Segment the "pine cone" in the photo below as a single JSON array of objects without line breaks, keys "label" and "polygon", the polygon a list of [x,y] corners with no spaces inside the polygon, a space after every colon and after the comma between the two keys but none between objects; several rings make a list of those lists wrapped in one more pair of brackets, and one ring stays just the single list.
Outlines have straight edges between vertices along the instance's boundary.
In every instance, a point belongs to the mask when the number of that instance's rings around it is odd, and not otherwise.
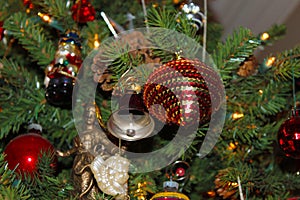
[{"label": "pine cone", "polygon": [[223,169],[225,170],[220,170],[216,177],[215,182],[214,180],[216,191],[216,193],[224,199],[237,200],[237,196],[236,194],[238,190],[238,184],[234,182],[229,182],[222,180],[222,177],[226,175],[228,169]]},{"label": "pine cone", "polygon": [[243,63],[242,62],[239,69],[237,73],[239,76],[246,77],[253,75],[255,75],[257,73],[258,65],[256,58],[253,56],[248,57]]},{"label": "pine cone", "polygon": [[[133,58],[142,57],[143,61],[147,66],[156,67],[156,64],[160,63],[160,58],[153,58],[151,55],[151,51],[145,47],[151,46],[149,41],[144,37],[143,33],[137,31],[133,31],[132,33],[121,35],[119,39],[121,41],[120,44],[128,45],[130,48],[129,52],[124,52],[130,54]],[[112,58],[107,58],[104,54],[105,51],[107,51],[105,48],[101,48],[98,52],[93,59],[93,63],[91,68],[94,73],[94,81],[99,83],[100,87],[105,91],[111,91],[115,89],[115,83],[111,81],[112,72],[109,71],[108,67],[110,64],[110,59]],[[132,85],[128,84],[122,89],[128,90],[132,90]],[[120,94],[120,87],[117,86],[117,90],[116,94]],[[108,51],[112,50],[112,47],[109,47]],[[137,85],[143,85],[138,82]],[[123,48],[118,46],[117,48]],[[132,77],[136,79],[138,77]],[[120,80],[123,82],[125,80]],[[125,88],[128,86],[130,88]],[[126,79],[125,83],[128,80]]]}]

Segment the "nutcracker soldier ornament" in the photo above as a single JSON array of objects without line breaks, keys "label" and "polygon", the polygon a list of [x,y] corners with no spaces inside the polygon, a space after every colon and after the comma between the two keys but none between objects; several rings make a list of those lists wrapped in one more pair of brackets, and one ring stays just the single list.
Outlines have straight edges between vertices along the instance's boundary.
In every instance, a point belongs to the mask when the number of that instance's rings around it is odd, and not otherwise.
[{"label": "nutcracker soldier ornament", "polygon": [[81,46],[80,39],[78,35],[75,31],[68,31],[65,36],[61,38],[59,42],[58,49],[55,55],[55,59],[53,61],[46,69],[45,73],[46,75],[44,83],[46,87],[46,92],[45,96],[48,103],[55,106],[64,107],[70,107],[72,102],[72,95],[74,83],[78,72],[82,62],[81,55]]}]

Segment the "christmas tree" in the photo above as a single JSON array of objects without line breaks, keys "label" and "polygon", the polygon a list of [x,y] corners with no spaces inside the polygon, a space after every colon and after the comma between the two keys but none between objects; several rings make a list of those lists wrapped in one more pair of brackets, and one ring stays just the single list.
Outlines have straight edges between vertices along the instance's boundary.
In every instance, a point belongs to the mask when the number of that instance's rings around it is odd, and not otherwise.
[{"label": "christmas tree", "polygon": [[0,165],[0,199],[160,199],[298,199],[300,195],[300,118],[297,104],[300,72],[300,48],[296,47],[267,57],[260,64],[255,57],[255,51],[278,40],[285,32],[285,25],[275,25],[259,35],[254,35],[249,29],[241,27],[225,40],[221,40],[222,28],[207,11],[207,2],[163,1],[142,1],[36,0],[9,0],[0,2],[0,102],[1,148]]}]

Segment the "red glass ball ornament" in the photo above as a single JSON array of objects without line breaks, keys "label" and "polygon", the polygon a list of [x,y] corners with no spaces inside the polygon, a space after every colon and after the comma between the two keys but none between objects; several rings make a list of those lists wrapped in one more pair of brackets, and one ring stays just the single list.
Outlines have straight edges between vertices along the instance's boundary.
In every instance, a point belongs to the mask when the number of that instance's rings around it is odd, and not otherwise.
[{"label": "red glass ball ornament", "polygon": [[176,176],[180,177],[185,176],[186,171],[185,170],[184,168],[180,167],[178,168],[177,168],[175,173],[176,175]]},{"label": "red glass ball ornament", "polygon": [[212,110],[212,101],[216,102],[219,106],[222,83],[216,71],[199,60],[192,60],[181,58],[182,59],[173,60],[159,67],[151,73],[144,87],[143,98],[145,104],[150,113],[163,122],[176,124],[182,126],[192,125],[198,123],[202,124],[208,122],[210,118]]},{"label": "red glass ball ornament", "polygon": [[[6,153],[5,159],[8,163],[9,169],[13,170],[17,166],[16,172],[19,174],[28,174],[33,175],[37,170],[37,163],[39,158],[43,152],[50,153],[55,153],[55,149],[51,143],[40,135],[35,133],[29,133],[18,136],[9,142],[4,151],[5,155]],[[57,166],[57,158],[54,157],[54,159],[50,166],[54,168]]]},{"label": "red glass ball ornament", "polygon": [[79,23],[85,23],[89,21],[93,21],[95,18],[96,13],[94,8],[88,0],[78,0],[72,7],[72,16],[73,20]]},{"label": "red glass ball ornament", "polygon": [[288,158],[289,157],[296,159],[300,159],[300,110],[293,110],[292,113],[291,117],[283,123],[280,127],[277,137],[279,146]]}]

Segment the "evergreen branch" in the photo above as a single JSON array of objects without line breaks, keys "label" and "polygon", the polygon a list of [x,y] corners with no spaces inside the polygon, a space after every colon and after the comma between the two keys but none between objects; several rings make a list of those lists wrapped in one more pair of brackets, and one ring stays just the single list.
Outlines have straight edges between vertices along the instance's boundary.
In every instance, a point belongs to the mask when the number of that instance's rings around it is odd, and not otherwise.
[{"label": "evergreen branch", "polygon": [[297,188],[299,188],[299,186],[293,184],[300,181],[296,179],[296,175],[292,176],[287,174],[282,173],[279,169],[273,170],[271,170],[267,172],[262,173],[261,171],[257,169],[255,173],[254,175],[253,173],[253,182],[251,190],[254,191],[259,191],[259,193],[255,194],[256,193],[252,193],[253,196],[257,198],[274,199],[286,199],[287,196],[289,196],[289,190]]},{"label": "evergreen branch", "polygon": [[274,79],[279,81],[283,81],[292,80],[294,74],[295,77],[300,77],[300,47],[296,47],[296,48],[289,50],[284,51],[278,54],[276,57],[275,64],[274,62],[273,67],[270,68],[271,70],[274,74]]},{"label": "evergreen branch", "polygon": [[12,15],[12,13],[15,13],[21,10],[20,9],[21,7],[22,12],[25,12],[25,8],[23,2],[24,1],[14,0],[10,0],[9,2],[7,1],[0,1],[0,13],[1,13],[0,17],[0,21],[5,21],[8,17]]},{"label": "evergreen branch", "polygon": [[4,159],[5,155],[4,155],[1,150],[0,159],[0,199],[14,199],[25,200],[30,198],[30,191],[25,188],[21,181],[16,179],[16,175],[13,170],[10,170],[7,165],[7,163]]},{"label": "evergreen branch", "polygon": [[42,156],[38,158],[37,167],[37,171],[35,175],[31,177],[31,176],[27,175],[23,177],[24,181],[23,181],[27,188],[30,192],[31,197],[42,200],[55,199],[64,199],[70,195],[69,192],[74,189],[68,183],[64,183],[64,181],[55,176],[55,171],[53,167],[53,162],[55,159],[55,152],[42,152]]},{"label": "evergreen branch", "polygon": [[54,21],[53,20],[50,24],[51,26],[51,23],[58,23],[59,21],[59,25],[62,25],[66,28],[60,28],[65,30],[72,29],[75,27],[76,27],[75,22],[72,18],[70,12],[66,12],[66,10],[70,10],[72,5],[72,3],[71,2],[67,3],[66,1],[56,0],[41,0],[43,1],[37,0],[32,0],[33,5],[40,8],[40,10],[39,11],[50,16]]},{"label": "evergreen branch", "polygon": [[72,6],[70,2],[69,6],[66,2],[67,1],[55,0],[41,0],[43,1],[37,0],[32,0],[32,3],[37,6],[39,6],[42,11],[43,12],[53,17],[57,20],[60,21],[67,18],[69,19],[70,18],[71,20],[69,12],[66,12],[66,10],[70,10],[71,5]]},{"label": "evergreen branch", "polygon": [[148,25],[151,27],[156,27],[168,29],[173,30],[175,30],[186,35],[186,36],[190,37],[194,39],[198,42],[200,41],[200,37],[196,34],[197,30],[192,26],[190,21],[187,19],[185,15],[178,15],[176,10],[168,9],[170,10],[163,9],[151,8],[148,13],[147,18],[148,16]]},{"label": "evergreen branch", "polygon": [[[40,84],[39,79],[23,67],[13,62],[2,58],[1,63],[5,66],[0,70],[0,74],[5,77],[6,84],[0,88],[0,100],[3,110],[0,116],[0,124],[1,128],[0,135],[1,139],[7,136],[10,132],[17,133],[22,125],[32,122],[41,124],[45,130],[48,130],[50,142],[56,140],[54,139],[60,138],[60,140],[56,147],[60,147],[65,142],[71,143],[72,138],[78,133],[75,130],[73,121],[71,117],[71,111],[59,109],[47,104],[45,98],[45,91],[37,86]],[[68,134],[64,133],[68,130]]]},{"label": "evergreen branch", "polygon": [[232,74],[237,70],[239,66],[245,59],[251,55],[253,55],[253,51],[260,45],[260,40],[254,37],[250,31],[250,30],[244,28],[240,28],[239,30],[234,32],[232,36],[227,38],[225,44],[219,44],[217,48],[213,55],[213,60],[215,61],[216,65],[220,70],[220,73],[222,77],[223,81],[225,81],[232,78]]},{"label": "evergreen branch", "polygon": [[162,9],[153,8],[149,9],[147,16],[148,20],[148,22],[147,22],[150,27],[157,27],[169,29],[174,30],[176,27],[177,26],[176,17],[175,13],[168,10]]},{"label": "evergreen branch", "polygon": [[98,39],[100,42],[109,36],[110,33],[108,29],[105,29],[101,28],[106,26],[106,25],[104,21],[95,21],[91,22],[88,22],[86,26],[82,28],[80,34],[81,38],[85,38],[87,39],[85,44],[82,45],[82,50],[81,48],[82,56],[83,57],[87,57],[85,56],[94,49],[95,49],[94,43],[95,41],[95,37],[97,34]]},{"label": "evergreen branch", "polygon": [[54,58],[55,50],[55,46],[52,41],[47,40],[44,33],[44,29],[34,22],[33,18],[30,18],[24,13],[19,12],[14,14],[4,22],[4,28],[10,32],[13,36],[17,38],[22,45],[29,51],[31,57],[32,57],[33,61],[37,61],[38,65],[48,65]]},{"label": "evergreen branch", "polygon": [[271,44],[276,41],[282,38],[286,33],[286,26],[284,24],[280,25],[274,24],[276,25],[274,25],[267,30],[265,32],[269,34],[269,38],[265,41],[263,41],[263,43],[270,44]]}]

